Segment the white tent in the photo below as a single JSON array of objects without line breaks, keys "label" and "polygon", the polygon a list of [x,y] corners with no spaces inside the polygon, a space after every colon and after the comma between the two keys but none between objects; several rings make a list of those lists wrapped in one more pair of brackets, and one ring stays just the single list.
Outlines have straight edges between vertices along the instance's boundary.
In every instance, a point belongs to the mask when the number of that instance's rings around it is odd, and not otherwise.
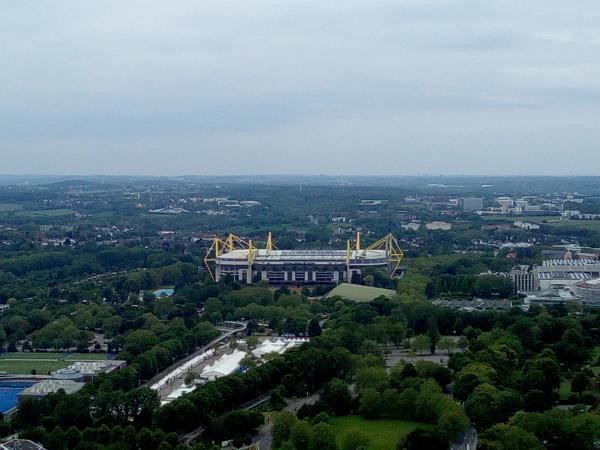
[{"label": "white tent", "polygon": [[240,366],[241,360],[248,355],[244,352],[236,349],[233,353],[224,355],[220,358],[211,366],[207,366],[200,375],[201,378],[211,380],[225,376],[230,374],[237,370]]},{"label": "white tent", "polygon": [[167,384],[182,376],[194,367],[203,361],[210,357],[214,355],[215,351],[211,349],[203,353],[192,358],[191,359],[167,374],[162,378],[151,386],[151,389],[158,390],[163,387]]}]

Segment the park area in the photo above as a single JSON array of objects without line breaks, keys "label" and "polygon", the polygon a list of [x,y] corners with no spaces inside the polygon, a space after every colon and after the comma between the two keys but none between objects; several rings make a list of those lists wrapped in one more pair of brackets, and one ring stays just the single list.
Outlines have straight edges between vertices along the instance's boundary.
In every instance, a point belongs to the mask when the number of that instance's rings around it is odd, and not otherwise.
[{"label": "park area", "polygon": [[391,420],[366,420],[359,416],[351,416],[334,417],[330,423],[336,436],[338,443],[340,447],[344,435],[350,430],[355,429],[361,430],[369,439],[369,444],[366,450],[388,450],[396,448],[398,441],[416,428],[431,429],[430,425],[418,422]]},{"label": "park area", "polygon": [[72,353],[50,352],[37,353],[31,352],[15,352],[13,353],[5,353],[0,356],[0,373],[15,374],[21,375],[26,374],[32,374],[32,369],[37,374],[47,374],[50,372],[67,367],[77,361],[87,361],[102,360],[106,359],[106,353],[101,353],[97,354],[91,353]]}]

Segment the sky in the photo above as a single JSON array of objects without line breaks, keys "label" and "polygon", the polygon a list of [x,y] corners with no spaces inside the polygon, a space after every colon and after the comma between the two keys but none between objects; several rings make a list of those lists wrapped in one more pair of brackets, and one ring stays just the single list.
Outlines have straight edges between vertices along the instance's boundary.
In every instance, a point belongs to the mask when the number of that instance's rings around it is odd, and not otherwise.
[{"label": "sky", "polygon": [[600,1],[556,0],[341,0],[162,0],[3,0],[0,8],[0,174],[222,175],[261,174],[418,175],[422,174],[539,175],[600,175]]}]

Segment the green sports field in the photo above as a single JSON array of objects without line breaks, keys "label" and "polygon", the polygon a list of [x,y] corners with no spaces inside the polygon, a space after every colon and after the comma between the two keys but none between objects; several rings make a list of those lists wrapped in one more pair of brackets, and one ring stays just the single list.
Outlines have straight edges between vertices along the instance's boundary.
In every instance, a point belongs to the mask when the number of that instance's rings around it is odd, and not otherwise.
[{"label": "green sports field", "polygon": [[423,423],[415,422],[392,420],[366,420],[358,416],[343,416],[333,418],[331,424],[340,446],[344,435],[348,431],[352,429],[358,429],[365,433],[369,438],[369,442],[368,450],[386,450],[395,449],[400,438],[405,436],[416,428],[428,429],[432,426]]},{"label": "green sports field", "polygon": [[32,210],[22,211],[18,211],[14,214],[20,217],[33,218],[47,218],[56,217],[69,216],[74,215],[75,211],[68,209],[49,209],[47,210],[38,210],[30,211]]},{"label": "green sports field", "polygon": [[5,372],[9,374],[30,374],[33,369],[39,374],[46,374],[49,372],[66,367],[77,361],[101,360],[106,359],[106,354],[78,353],[68,353],[70,354],[52,352],[44,353],[16,352],[14,353],[8,353],[0,355],[0,372]]},{"label": "green sports field", "polygon": [[0,203],[0,213],[5,212],[9,212],[18,211],[22,209],[22,205],[18,204],[10,203]]}]

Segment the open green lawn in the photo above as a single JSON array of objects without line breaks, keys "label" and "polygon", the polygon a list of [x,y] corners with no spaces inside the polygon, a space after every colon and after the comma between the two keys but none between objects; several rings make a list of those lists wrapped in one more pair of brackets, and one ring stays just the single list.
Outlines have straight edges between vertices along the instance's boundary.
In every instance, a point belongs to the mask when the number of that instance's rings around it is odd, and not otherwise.
[{"label": "open green lawn", "polygon": [[546,225],[557,228],[563,228],[568,227],[573,228],[586,229],[594,231],[600,231],[600,220],[575,220],[561,219],[560,217],[552,216],[483,216],[483,219],[487,221],[502,222],[513,222],[518,220],[528,222]]},{"label": "open green lawn", "polygon": [[0,372],[6,372],[12,374],[30,374],[32,369],[35,369],[38,374],[45,374],[52,371],[69,366],[72,362],[80,361],[101,360],[106,359],[106,354],[101,354],[73,353],[69,354],[52,352],[44,353],[17,352],[0,355]]},{"label": "open green lawn", "polygon": [[415,428],[430,429],[430,425],[417,422],[413,422],[393,420],[366,420],[358,416],[344,416],[332,418],[331,425],[336,435],[339,445],[341,445],[342,439],[345,433],[351,429],[360,429],[368,436],[370,443],[367,450],[390,450],[395,448],[400,438],[406,435]]},{"label": "open green lawn", "polygon": [[23,217],[33,218],[40,217],[53,217],[70,216],[74,214],[74,211],[70,209],[50,209],[46,210],[24,211],[19,211],[14,214]]},{"label": "open green lawn", "polygon": [[31,374],[31,370],[35,370],[37,374],[46,374],[61,368],[68,367],[73,361],[61,360],[37,360],[33,361],[21,360],[0,360],[0,371],[12,374]]},{"label": "open green lawn", "polygon": [[600,220],[564,220],[559,222],[549,223],[549,225],[553,227],[562,228],[566,227],[573,228],[586,229],[594,231],[600,231]]},{"label": "open green lawn", "polygon": [[562,381],[559,388],[559,396],[560,400],[564,401],[568,399],[571,393],[571,382],[572,381],[568,380],[566,381]]},{"label": "open green lawn", "polygon": [[0,203],[0,212],[8,212],[17,211],[22,209],[22,207],[20,204],[8,203]]}]

